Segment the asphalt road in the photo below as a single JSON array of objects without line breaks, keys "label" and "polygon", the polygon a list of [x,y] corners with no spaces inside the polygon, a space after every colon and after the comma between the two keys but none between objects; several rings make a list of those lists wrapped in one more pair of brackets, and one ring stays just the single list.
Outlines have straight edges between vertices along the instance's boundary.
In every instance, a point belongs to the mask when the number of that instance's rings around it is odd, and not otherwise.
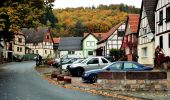
[{"label": "asphalt road", "polygon": [[41,76],[34,70],[35,63],[33,62],[23,62],[19,63],[13,63],[2,65],[0,65],[0,100],[88,100],[112,100],[114,99],[103,97],[104,96],[95,95],[88,93],[72,90],[59,87],[53,85],[49,83],[45,80],[43,80]]}]

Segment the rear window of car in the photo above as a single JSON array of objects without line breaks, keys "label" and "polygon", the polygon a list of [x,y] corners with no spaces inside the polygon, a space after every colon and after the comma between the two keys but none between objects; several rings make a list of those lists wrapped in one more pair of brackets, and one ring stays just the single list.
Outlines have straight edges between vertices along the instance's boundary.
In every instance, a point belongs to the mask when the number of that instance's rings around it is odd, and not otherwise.
[{"label": "rear window of car", "polygon": [[103,63],[108,63],[108,61],[102,58],[101,59]]},{"label": "rear window of car", "polygon": [[124,65],[124,69],[135,69],[139,67],[135,64],[129,62],[125,62]]}]

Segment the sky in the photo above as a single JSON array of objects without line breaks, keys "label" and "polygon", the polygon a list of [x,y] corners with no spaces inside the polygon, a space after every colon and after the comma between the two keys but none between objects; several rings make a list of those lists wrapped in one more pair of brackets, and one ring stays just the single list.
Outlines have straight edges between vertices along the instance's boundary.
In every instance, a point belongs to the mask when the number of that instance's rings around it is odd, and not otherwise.
[{"label": "sky", "polygon": [[140,8],[141,6],[141,1],[143,0],[55,0],[54,4],[54,8],[61,8],[74,7],[72,8],[81,7],[92,7],[94,5],[96,7],[101,4],[105,5],[114,4],[118,4],[123,3],[129,5],[136,6],[134,7]]}]

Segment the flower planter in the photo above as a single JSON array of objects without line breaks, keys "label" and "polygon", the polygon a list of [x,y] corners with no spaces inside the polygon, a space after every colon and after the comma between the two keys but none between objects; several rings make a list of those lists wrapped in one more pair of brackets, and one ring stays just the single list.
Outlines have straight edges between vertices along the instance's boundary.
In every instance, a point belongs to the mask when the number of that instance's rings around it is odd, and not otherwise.
[{"label": "flower planter", "polygon": [[67,84],[71,84],[71,77],[65,77],[64,79],[64,83]]},{"label": "flower planter", "polygon": [[62,75],[58,75],[57,80],[60,81],[64,81],[64,76]]}]

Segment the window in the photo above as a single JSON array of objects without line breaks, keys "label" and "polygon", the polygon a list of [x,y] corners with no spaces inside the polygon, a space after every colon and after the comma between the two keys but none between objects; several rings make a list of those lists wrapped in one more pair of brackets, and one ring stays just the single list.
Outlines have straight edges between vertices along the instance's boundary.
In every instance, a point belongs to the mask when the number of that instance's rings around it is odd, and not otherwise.
[{"label": "window", "polygon": [[108,63],[108,61],[102,58],[101,58],[103,63]]},{"label": "window", "polygon": [[32,50],[33,55],[34,54],[34,50]]},{"label": "window", "polygon": [[166,22],[169,22],[170,20],[170,7],[166,8]]},{"label": "window", "polygon": [[110,70],[121,70],[122,68],[122,64],[121,63],[117,63],[115,64],[111,64],[113,65],[109,66]]},{"label": "window", "polygon": [[69,53],[70,55],[75,54],[75,51],[68,51],[68,55]]},{"label": "window", "polygon": [[134,64],[129,62],[125,62],[124,64],[124,68],[125,70],[128,69],[137,69],[138,67],[138,66]]},{"label": "window", "polygon": [[168,39],[169,37],[169,49],[170,47],[170,33]]},{"label": "window", "polygon": [[45,54],[47,54],[47,50],[45,50]]},{"label": "window", "polygon": [[93,55],[93,51],[88,51],[88,55]]},{"label": "window", "polygon": [[98,58],[94,58],[90,60],[86,63],[89,64],[99,64]]},{"label": "window", "polygon": [[118,33],[118,37],[123,37],[125,35],[125,31],[120,31],[119,29]]},{"label": "window", "polygon": [[49,35],[48,36],[47,34],[46,39],[49,39]]},{"label": "window", "polygon": [[20,52],[22,52],[22,47],[20,47]]},{"label": "window", "polygon": [[147,56],[147,47],[143,48],[142,49],[142,56],[145,57]]},{"label": "window", "polygon": [[162,25],[163,23],[163,10],[159,12],[159,25]]},{"label": "window", "polygon": [[19,47],[17,47],[17,52],[19,52]]},{"label": "window", "polygon": [[95,46],[95,42],[93,41],[87,41],[86,44],[87,47]]},{"label": "window", "polygon": [[163,48],[163,36],[160,36],[159,39],[159,44],[160,48]]},{"label": "window", "polygon": [[51,55],[51,51],[50,49],[50,53]]},{"label": "window", "polygon": [[33,43],[33,46],[37,46],[39,44],[37,43]]},{"label": "window", "polygon": [[22,43],[22,38],[18,38],[18,42],[21,43]]},{"label": "window", "polygon": [[38,54],[38,50],[36,50],[36,54]]}]

